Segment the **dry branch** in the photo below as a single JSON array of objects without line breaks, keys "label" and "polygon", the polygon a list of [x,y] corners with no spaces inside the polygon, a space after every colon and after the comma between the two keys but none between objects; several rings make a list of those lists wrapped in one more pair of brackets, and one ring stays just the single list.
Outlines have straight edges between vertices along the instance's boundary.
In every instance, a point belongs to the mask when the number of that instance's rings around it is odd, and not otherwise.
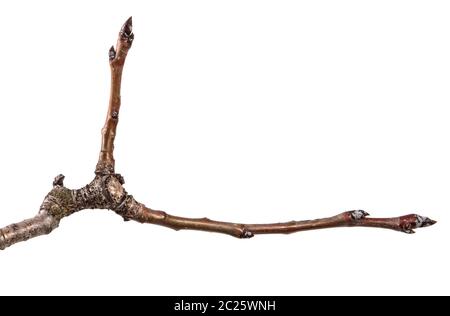
[{"label": "dry branch", "polygon": [[120,90],[122,73],[127,54],[133,43],[132,21],[131,16],[121,28],[116,46],[109,49],[109,60],[111,71],[111,91],[109,105],[105,124],[102,130],[102,141],[100,153],[93,180],[83,188],[72,190],[65,187],[63,183],[64,175],[58,175],[53,182],[53,188],[46,196],[41,206],[38,214],[34,217],[0,229],[0,249],[4,249],[16,243],[30,238],[49,233],[57,227],[61,219],[81,210],[88,209],[109,209],[122,216],[125,221],[132,220],[142,223],[150,223],[168,227],[176,230],[185,229],[207,231],[227,234],[239,238],[250,238],[257,234],[293,233],[301,231],[327,228],[359,226],[364,227],[384,228],[413,234],[413,229],[432,225],[436,222],[423,216],[413,214],[392,218],[367,218],[368,214],[362,210],[348,211],[329,218],[281,223],[263,224],[244,224],[214,221],[207,218],[187,218],[170,215],[162,211],[153,210],[138,202],[123,187],[124,182],[123,177],[115,172],[113,152],[115,135],[118,122],[121,102],[120,97]]}]

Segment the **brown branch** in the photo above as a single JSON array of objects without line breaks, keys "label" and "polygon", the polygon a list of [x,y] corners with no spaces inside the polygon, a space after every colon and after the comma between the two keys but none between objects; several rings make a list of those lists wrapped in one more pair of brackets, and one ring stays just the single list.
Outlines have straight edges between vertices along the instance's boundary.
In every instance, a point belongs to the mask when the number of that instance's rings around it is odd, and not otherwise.
[{"label": "brown branch", "polygon": [[119,118],[119,114],[121,102],[120,90],[121,86],[121,81],[123,68],[127,54],[132,44],[135,35],[132,32],[132,18],[130,17],[121,28],[117,42],[116,49],[112,46],[109,51],[109,55],[111,74],[111,84],[110,99],[105,124],[102,130],[102,144],[98,162],[96,168],[96,173],[101,174],[114,173],[114,167],[115,161],[113,155],[115,134]]},{"label": "brown branch", "polygon": [[366,218],[369,214],[362,210],[348,211],[335,216],[321,219],[264,224],[246,224],[215,221],[208,218],[187,218],[170,215],[163,211],[153,210],[129,197],[129,201],[127,203],[126,212],[117,212],[126,219],[131,219],[143,223],[148,223],[155,224],[178,230],[184,229],[206,231],[227,234],[239,238],[250,238],[257,234],[288,234],[302,231],[342,227],[365,227],[382,228],[394,230],[412,234],[416,228],[426,227],[435,224],[436,222],[426,217],[414,214],[392,218]]},{"label": "brown branch", "polygon": [[390,229],[407,233],[414,233],[413,229],[432,225],[436,222],[426,217],[414,214],[392,218],[367,218],[368,214],[361,210],[345,212],[332,217],[320,219],[267,224],[242,224],[216,221],[205,218],[189,218],[174,216],[161,211],[153,210],[138,202],[123,187],[124,181],[121,175],[115,173],[113,151],[120,106],[120,90],[123,68],[126,57],[134,38],[132,31],[132,21],[130,17],[121,28],[116,47],[111,47],[109,54],[111,73],[111,89],[110,100],[105,124],[102,130],[102,145],[93,181],[81,189],[71,190],[63,185],[64,175],[58,175],[53,182],[53,188],[44,199],[38,214],[32,218],[0,229],[0,249],[4,249],[18,242],[27,240],[33,237],[49,233],[58,226],[61,219],[83,209],[107,209],[112,210],[121,216],[127,221],[132,220],[142,223],[156,224],[177,230],[186,229],[221,233],[240,238],[250,238],[257,234],[265,234],[290,233],[327,228],[359,226]]}]

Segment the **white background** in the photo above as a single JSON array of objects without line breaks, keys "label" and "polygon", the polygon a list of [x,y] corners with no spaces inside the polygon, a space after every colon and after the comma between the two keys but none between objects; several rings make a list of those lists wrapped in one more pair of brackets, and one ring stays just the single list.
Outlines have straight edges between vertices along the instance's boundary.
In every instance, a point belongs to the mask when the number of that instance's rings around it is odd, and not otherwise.
[{"label": "white background", "polygon": [[17,1],[0,3],[0,151],[0,222],[2,226],[33,216],[58,172],[66,174],[66,187],[78,188],[92,179],[100,145],[100,132],[106,113],[109,90],[108,51],[125,19],[133,14],[135,41],[126,62],[122,91],[122,108],[115,149],[117,171],[125,176],[127,190],[146,205],[178,215],[244,222],[274,222],[330,216],[346,210],[363,209],[378,217],[419,213],[440,221],[434,227],[420,230],[414,235],[362,228],[325,230],[288,235],[258,236],[247,241],[216,234],[171,230],[161,227],[127,222],[109,211],[84,211],[65,219],[52,234],[12,246],[0,254],[0,294],[135,294],[182,295],[449,294],[450,180],[450,3],[444,1],[238,1],[223,1]]}]

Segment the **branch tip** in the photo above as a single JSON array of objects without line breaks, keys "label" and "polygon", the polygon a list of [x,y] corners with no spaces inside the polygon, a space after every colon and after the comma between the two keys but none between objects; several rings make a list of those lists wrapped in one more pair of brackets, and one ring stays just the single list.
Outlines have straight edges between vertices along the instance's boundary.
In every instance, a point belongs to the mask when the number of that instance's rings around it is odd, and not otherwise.
[{"label": "branch tip", "polygon": [[406,233],[411,234],[415,233],[413,229],[421,228],[431,226],[433,225],[437,222],[427,217],[415,214],[411,214],[401,217],[400,218],[400,230]]},{"label": "branch tip", "polygon": [[132,28],[132,16],[130,16],[126,21],[123,26],[124,27],[130,28],[129,29],[131,34]]},{"label": "branch tip", "polygon": [[437,223],[433,220],[427,217],[422,216],[418,215],[414,215],[416,216],[416,228],[426,227],[431,226]]},{"label": "branch tip", "polygon": [[120,37],[125,40],[130,44],[131,44],[134,38],[134,34],[132,32],[132,17],[130,16],[123,25],[119,34],[120,34]]}]

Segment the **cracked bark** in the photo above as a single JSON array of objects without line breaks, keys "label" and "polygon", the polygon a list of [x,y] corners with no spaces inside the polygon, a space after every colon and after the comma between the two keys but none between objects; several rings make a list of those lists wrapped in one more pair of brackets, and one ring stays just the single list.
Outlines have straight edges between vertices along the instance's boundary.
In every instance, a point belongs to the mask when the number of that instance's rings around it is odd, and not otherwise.
[{"label": "cracked bark", "polygon": [[100,153],[93,180],[83,188],[72,190],[65,187],[63,183],[64,175],[58,175],[54,180],[52,189],[44,199],[36,216],[18,223],[10,225],[0,229],[0,249],[4,249],[18,242],[27,240],[33,237],[49,233],[58,227],[61,219],[81,210],[88,209],[109,209],[121,216],[125,221],[132,220],[142,223],[156,224],[177,230],[184,229],[196,230],[221,233],[240,238],[250,238],[257,234],[291,233],[310,230],[339,227],[349,227],[353,226],[383,228],[409,233],[414,233],[414,229],[432,225],[436,222],[426,217],[414,214],[391,218],[367,218],[369,214],[361,210],[349,211],[328,218],[280,223],[262,224],[245,224],[215,221],[207,218],[186,218],[171,215],[161,211],[151,209],[135,200],[133,196],[125,191],[123,177],[115,171],[113,152],[115,135],[118,122],[121,102],[120,97],[121,78],[124,65],[128,52],[132,45],[134,38],[132,30],[132,21],[131,16],[125,23],[120,30],[116,47],[112,46],[109,51],[109,59],[111,71],[111,94],[105,124],[102,130],[102,141]]}]

